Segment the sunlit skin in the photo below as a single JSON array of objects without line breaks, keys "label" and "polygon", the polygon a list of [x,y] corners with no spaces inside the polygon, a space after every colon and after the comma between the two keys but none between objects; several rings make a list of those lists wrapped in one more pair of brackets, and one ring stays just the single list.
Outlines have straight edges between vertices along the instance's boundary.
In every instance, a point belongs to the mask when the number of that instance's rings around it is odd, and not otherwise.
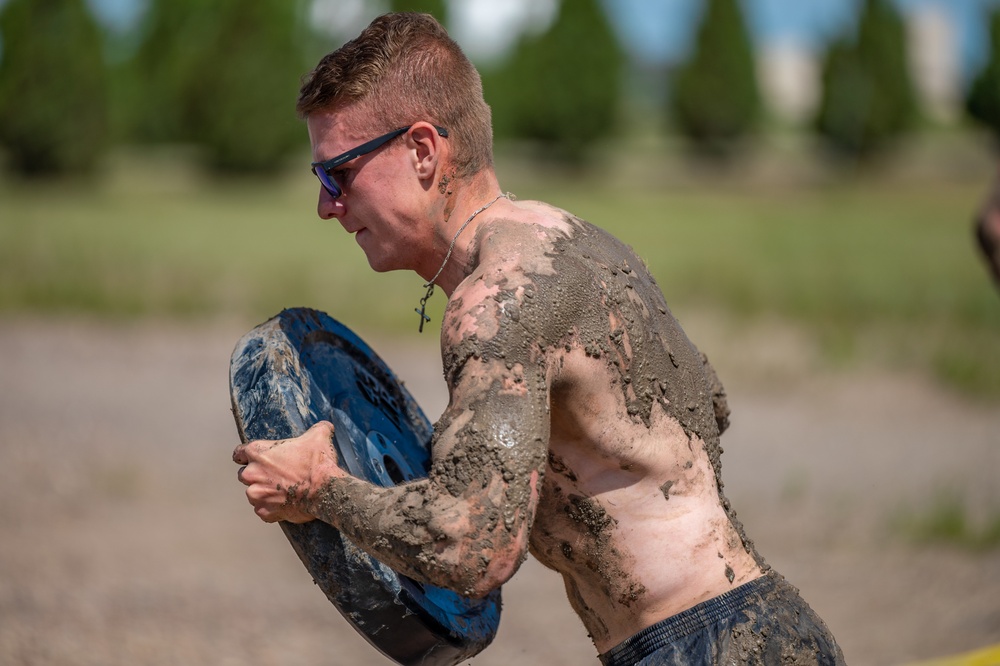
[{"label": "sunlit skin", "polygon": [[[482,597],[508,580],[529,552],[563,576],[570,601],[602,653],[646,626],[763,575],[722,507],[714,471],[703,440],[684,429],[661,398],[652,402],[646,421],[627,401],[641,393],[637,372],[666,377],[674,369],[655,368],[643,345],[661,338],[653,297],[662,298],[637,257],[628,259],[628,290],[611,284],[611,273],[588,264],[591,252],[565,252],[584,242],[579,221],[546,203],[499,200],[477,216],[461,234],[437,284],[450,297],[441,328],[442,357],[450,402],[435,429],[429,478],[385,489],[350,476],[336,465],[331,423],[318,423],[299,438],[238,446],[233,455],[254,512],[265,522],[322,520],[335,526],[370,553],[410,578]],[[349,165],[341,180],[346,194],[336,201],[320,190],[318,216],[336,220],[353,235],[375,271],[407,269],[429,280],[441,265],[456,231],[471,214],[502,192],[491,168],[467,179],[455,179],[449,170],[451,145],[427,123],[416,123],[408,133]],[[315,161],[331,158],[373,137],[356,129],[363,109],[349,107],[309,116],[307,122]],[[603,316],[585,322],[552,285],[595,290],[592,301]],[[606,350],[599,354],[586,345],[594,330],[608,330]],[[574,263],[572,274],[559,267],[567,254]]]}]

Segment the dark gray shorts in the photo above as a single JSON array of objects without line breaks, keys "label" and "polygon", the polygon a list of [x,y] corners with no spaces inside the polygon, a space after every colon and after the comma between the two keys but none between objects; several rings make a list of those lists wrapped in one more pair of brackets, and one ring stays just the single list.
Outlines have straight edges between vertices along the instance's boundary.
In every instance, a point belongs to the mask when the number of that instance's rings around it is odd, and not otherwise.
[{"label": "dark gray shorts", "polygon": [[750,664],[768,666],[779,664],[841,666],[845,663],[842,652],[825,624],[799,595],[798,590],[772,571],[757,579],[668,618],[639,632],[599,657],[605,666],[645,666],[731,664],[735,665]]}]

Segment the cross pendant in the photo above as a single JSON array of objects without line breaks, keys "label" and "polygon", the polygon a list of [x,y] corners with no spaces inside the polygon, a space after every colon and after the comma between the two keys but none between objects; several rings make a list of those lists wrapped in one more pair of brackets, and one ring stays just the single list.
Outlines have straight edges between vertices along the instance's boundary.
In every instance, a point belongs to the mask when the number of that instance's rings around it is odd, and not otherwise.
[{"label": "cross pendant", "polygon": [[420,300],[420,310],[415,309],[414,311],[418,313],[421,319],[418,332],[422,333],[424,323],[431,321],[430,317],[425,314],[426,303],[433,293],[435,284],[434,286],[433,282],[424,285],[428,288],[425,294]]},{"label": "cross pendant", "polygon": [[422,301],[420,310],[415,308],[414,311],[419,314],[421,318],[419,326],[418,332],[422,333],[422,330],[425,322],[430,322],[430,317],[425,314],[425,306]]}]

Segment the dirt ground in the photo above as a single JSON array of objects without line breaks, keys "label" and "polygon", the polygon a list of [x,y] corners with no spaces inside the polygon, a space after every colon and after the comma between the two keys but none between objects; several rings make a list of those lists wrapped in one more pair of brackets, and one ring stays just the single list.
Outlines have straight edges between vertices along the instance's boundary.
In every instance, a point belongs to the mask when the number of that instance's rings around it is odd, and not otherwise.
[{"label": "dirt ground", "polygon": [[[251,513],[229,454],[238,440],[229,409],[227,374],[231,347],[250,326],[243,322],[200,324],[125,324],[0,319],[0,665],[251,665],[390,664],[355,633],[313,584],[277,526],[263,524]],[[917,546],[889,527],[902,506],[928,505],[941,490],[957,490],[982,511],[1000,508],[1000,410],[967,401],[917,378],[859,371],[820,372],[808,344],[787,330],[761,325],[734,335],[710,316],[683,323],[713,360],[729,391],[734,426],[723,438],[726,491],[765,558],[801,589],[804,596],[827,621],[853,665],[896,665],[1000,643],[1000,551],[977,553],[949,545]],[[558,666],[599,663],[582,626],[570,611],[559,579],[530,559],[504,589],[503,621],[495,643],[471,663],[482,666],[518,663]],[[432,417],[437,417],[446,403],[433,335],[372,341]]]}]

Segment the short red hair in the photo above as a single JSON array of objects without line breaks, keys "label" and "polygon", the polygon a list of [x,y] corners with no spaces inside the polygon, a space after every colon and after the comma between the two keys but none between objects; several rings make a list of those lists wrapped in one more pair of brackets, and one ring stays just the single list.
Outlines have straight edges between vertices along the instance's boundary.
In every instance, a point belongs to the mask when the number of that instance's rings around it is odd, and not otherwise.
[{"label": "short red hair", "polygon": [[383,15],[375,19],[358,37],[323,57],[305,79],[298,98],[297,111],[303,118],[320,111],[329,111],[353,105],[362,105],[371,124],[368,130],[374,135],[423,120],[447,128],[452,147],[452,161],[459,177],[467,177],[493,165],[492,129],[490,108],[484,101],[480,74],[441,24],[428,14],[402,12]]}]

